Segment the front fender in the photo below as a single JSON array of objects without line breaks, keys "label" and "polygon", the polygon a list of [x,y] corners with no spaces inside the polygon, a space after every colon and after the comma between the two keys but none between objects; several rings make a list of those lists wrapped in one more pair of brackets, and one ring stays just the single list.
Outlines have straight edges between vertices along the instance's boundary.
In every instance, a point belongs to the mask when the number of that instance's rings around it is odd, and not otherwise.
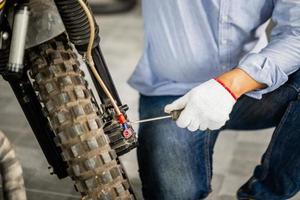
[{"label": "front fender", "polygon": [[30,10],[30,15],[27,35],[26,42],[26,49],[38,45],[56,37],[64,32],[65,28],[62,20],[55,4],[53,0],[30,0],[29,6]]}]

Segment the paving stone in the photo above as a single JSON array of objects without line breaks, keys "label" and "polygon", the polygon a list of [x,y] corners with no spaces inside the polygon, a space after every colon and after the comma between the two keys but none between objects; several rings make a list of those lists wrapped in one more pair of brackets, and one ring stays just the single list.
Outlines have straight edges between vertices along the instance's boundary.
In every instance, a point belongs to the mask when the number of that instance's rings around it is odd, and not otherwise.
[{"label": "paving stone", "polygon": [[274,130],[273,128],[269,129],[265,129],[256,131],[241,131],[237,133],[239,133],[237,139],[238,142],[245,142],[252,143],[267,144],[270,142],[272,135],[272,134]]},{"label": "paving stone", "polygon": [[2,112],[0,115],[0,129],[12,130],[19,131],[23,133],[24,133],[24,128],[29,125],[28,124],[23,113],[21,113],[21,110],[18,114],[12,113],[9,112],[4,114]]},{"label": "paving stone", "polygon": [[73,186],[73,182],[68,178],[60,180],[54,175],[50,175],[49,170],[48,172],[47,166],[43,166],[43,168],[37,169],[38,168],[33,169],[29,169],[25,168],[24,170],[24,174],[26,178],[25,180],[25,184],[26,188],[30,188],[50,193],[56,193],[72,195],[77,196],[79,195],[75,190]]},{"label": "paving stone", "polygon": [[236,200],[236,197],[235,196],[225,195],[220,195],[222,196],[218,196],[214,199],[212,200]]},{"label": "paving stone", "polygon": [[13,91],[11,90],[10,86],[7,81],[6,81],[1,77],[0,76],[0,81],[1,95],[0,100],[1,100],[6,97],[14,97]]},{"label": "paving stone", "polygon": [[256,162],[260,161],[260,159],[267,148],[267,145],[259,143],[247,142],[237,142],[236,148],[234,152],[233,153],[233,157],[240,160],[251,161]]},{"label": "paving stone", "polygon": [[0,124],[0,127],[1,131],[5,134],[10,141],[11,142],[14,144],[15,141],[19,139],[17,138],[21,138],[24,133],[24,128],[22,129],[21,127],[15,126],[14,127],[10,126],[11,127],[7,126],[1,126]]},{"label": "paving stone", "polygon": [[227,174],[224,179],[223,184],[220,190],[219,195],[221,196],[223,195],[234,196],[239,188],[248,180],[248,177],[245,177],[233,174],[229,175]]},{"label": "paving stone", "polygon": [[32,149],[35,151],[37,151],[41,152],[41,150],[37,140],[35,137],[33,132],[31,131],[26,133],[24,133],[19,139],[15,141],[15,145],[21,148],[25,148]]},{"label": "paving stone", "polygon": [[215,145],[215,148],[213,158],[214,162],[213,164],[213,168],[214,172],[220,174],[225,172],[223,171],[227,171],[228,168],[232,159],[233,153],[235,150],[236,142],[237,138],[237,134],[235,132],[229,131],[224,131],[220,133],[220,134]]},{"label": "paving stone", "polygon": [[298,193],[297,195],[290,199],[291,200],[300,200],[300,194]]},{"label": "paving stone", "polygon": [[215,200],[217,198],[220,191],[222,187],[224,179],[224,175],[220,174],[214,174],[212,180],[212,190],[213,190],[211,194],[209,195],[207,199],[210,200]]},{"label": "paving stone", "polygon": [[126,170],[127,174],[129,178],[134,191],[136,191],[136,195],[138,199],[142,199],[142,194],[141,189],[142,191],[141,182],[138,173],[138,168],[137,159],[136,150],[132,150],[132,151],[125,155],[120,158],[120,159]]},{"label": "paving stone", "polygon": [[132,177],[128,176],[130,177],[130,182],[132,187],[135,192],[135,197],[136,195],[137,200],[143,200],[142,189],[141,182],[139,177],[135,175],[136,176],[130,176]]},{"label": "paving stone", "polygon": [[259,164],[258,162],[254,162],[246,160],[242,160],[234,158],[233,159],[231,162],[230,167],[228,170],[229,177],[232,174],[250,178],[253,172],[255,167]]},{"label": "paving stone", "polygon": [[[12,101],[16,101],[14,96],[10,95],[10,94],[6,96],[5,94],[1,93],[0,100],[0,105],[2,109],[0,109],[0,114],[5,113],[4,110],[4,109],[7,105],[8,103]],[[1,90],[4,90],[5,91],[3,88],[2,89],[0,85]]]},{"label": "paving stone", "polygon": [[4,113],[8,113],[18,115],[24,116],[25,118],[25,116],[22,112],[22,110],[20,106],[16,100],[17,99],[12,99],[11,101],[7,102],[7,105],[3,108],[2,112]]},{"label": "paving stone", "polygon": [[80,198],[79,196],[69,195],[57,193],[52,193],[43,191],[35,190],[27,190],[27,195],[29,200],[62,200],[79,200]]},{"label": "paving stone", "polygon": [[24,142],[24,143],[17,145],[16,148],[17,155],[23,167],[24,174],[26,187],[41,190],[64,193],[67,194],[76,194],[76,193],[73,187],[73,182],[68,178],[60,180],[54,175],[50,175],[50,171],[48,169],[48,164],[45,157],[37,143],[32,140],[25,140],[19,140]]}]

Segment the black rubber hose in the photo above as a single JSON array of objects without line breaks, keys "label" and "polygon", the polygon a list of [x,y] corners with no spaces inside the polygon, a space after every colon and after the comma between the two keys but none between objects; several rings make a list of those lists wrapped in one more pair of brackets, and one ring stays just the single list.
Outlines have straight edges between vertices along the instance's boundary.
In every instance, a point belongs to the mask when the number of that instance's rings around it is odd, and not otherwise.
[{"label": "black rubber hose", "polygon": [[127,12],[134,8],[136,6],[137,2],[137,0],[110,0],[113,2],[109,3],[90,3],[91,8],[95,14],[114,14],[118,13]]}]

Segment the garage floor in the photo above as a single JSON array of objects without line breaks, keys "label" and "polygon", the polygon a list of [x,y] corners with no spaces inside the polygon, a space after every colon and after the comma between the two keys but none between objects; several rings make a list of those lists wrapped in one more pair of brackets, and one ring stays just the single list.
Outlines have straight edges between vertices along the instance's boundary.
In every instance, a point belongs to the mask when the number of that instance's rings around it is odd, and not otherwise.
[{"label": "garage floor", "polygon": [[[27,191],[29,200],[71,200],[79,199],[78,195],[73,189],[72,183],[69,179],[59,180],[56,177],[49,174],[46,161],[20,108],[16,101],[12,92],[6,82],[0,79],[0,128],[4,131],[15,146],[18,156],[23,166]],[[129,115],[131,119],[137,119],[138,94],[126,84],[126,81],[133,70],[141,54],[143,43],[142,20],[139,9],[127,14],[97,17],[100,27],[100,31],[102,38],[102,47],[107,61],[123,102],[127,103],[130,108]],[[239,186],[247,180],[251,174],[255,166],[259,163],[260,157],[265,150],[270,139],[272,130],[263,130],[254,132],[237,132],[227,131],[222,133],[216,145],[216,149],[214,159],[214,168],[213,187],[214,191],[209,198],[213,200],[231,200],[235,199],[235,193]],[[140,182],[138,177],[135,151],[133,151],[122,158],[135,189],[138,197],[142,199],[140,192]],[[300,200],[300,196],[293,199]]]}]

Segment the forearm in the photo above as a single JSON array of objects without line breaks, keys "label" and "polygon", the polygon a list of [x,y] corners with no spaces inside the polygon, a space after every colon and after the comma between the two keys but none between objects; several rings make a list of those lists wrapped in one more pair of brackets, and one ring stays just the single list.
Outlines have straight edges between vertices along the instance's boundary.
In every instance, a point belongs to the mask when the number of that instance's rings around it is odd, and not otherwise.
[{"label": "forearm", "polygon": [[234,69],[219,76],[216,78],[220,81],[231,90],[232,93],[238,98],[244,94],[248,92],[266,87],[266,85],[258,82],[254,80],[254,79],[241,69],[237,68]]}]

